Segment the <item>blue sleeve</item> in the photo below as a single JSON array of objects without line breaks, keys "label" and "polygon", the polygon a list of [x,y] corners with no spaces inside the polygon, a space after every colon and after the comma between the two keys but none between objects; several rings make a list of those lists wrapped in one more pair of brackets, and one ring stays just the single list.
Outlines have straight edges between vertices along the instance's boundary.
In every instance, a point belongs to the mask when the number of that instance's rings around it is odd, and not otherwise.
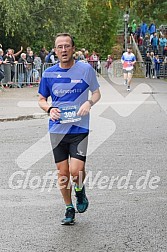
[{"label": "blue sleeve", "polygon": [[93,92],[98,89],[100,85],[99,84],[97,80],[96,73],[93,67],[91,66],[90,65],[89,72],[89,81],[88,79],[89,87],[90,91]]},{"label": "blue sleeve", "polygon": [[38,93],[42,95],[43,97],[48,98],[50,95],[50,91],[48,85],[47,78],[43,76],[42,77],[42,78],[40,82]]},{"label": "blue sleeve", "polygon": [[122,60],[126,60],[124,58],[124,53],[121,58]]}]

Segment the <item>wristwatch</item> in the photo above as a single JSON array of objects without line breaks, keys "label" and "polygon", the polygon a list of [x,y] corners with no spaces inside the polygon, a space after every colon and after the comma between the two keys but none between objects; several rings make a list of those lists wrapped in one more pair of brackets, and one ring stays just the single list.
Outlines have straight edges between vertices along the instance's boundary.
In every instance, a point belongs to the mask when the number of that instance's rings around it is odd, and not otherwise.
[{"label": "wristwatch", "polygon": [[88,100],[88,101],[92,107],[94,104],[92,100]]},{"label": "wristwatch", "polygon": [[50,112],[52,108],[55,108],[51,106],[51,108],[50,106],[47,112],[49,116],[50,114]]}]

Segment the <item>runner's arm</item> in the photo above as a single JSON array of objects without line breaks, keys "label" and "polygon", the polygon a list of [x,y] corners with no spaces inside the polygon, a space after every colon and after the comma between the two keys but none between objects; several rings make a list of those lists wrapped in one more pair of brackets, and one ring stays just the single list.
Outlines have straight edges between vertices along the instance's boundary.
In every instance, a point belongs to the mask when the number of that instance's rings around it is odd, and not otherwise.
[{"label": "runner's arm", "polygon": [[87,115],[89,112],[92,106],[100,100],[101,96],[100,90],[98,88],[97,90],[93,91],[91,97],[88,101],[84,102],[80,108],[77,114],[81,116]]},{"label": "runner's arm", "polygon": [[42,108],[45,112],[49,114],[51,119],[52,120],[54,121],[59,119],[60,117],[60,110],[57,108],[51,107],[47,101],[47,98],[43,96],[40,93],[39,96],[38,103],[41,109]]},{"label": "runner's arm", "polygon": [[93,93],[92,91],[91,99],[90,99],[93,103],[93,105],[99,101],[101,97],[101,94],[99,89],[95,90]]},{"label": "runner's arm", "polygon": [[124,55],[122,55],[121,59],[121,63],[124,64],[125,59],[124,61]]},{"label": "runner's arm", "polygon": [[121,58],[121,63],[124,64],[124,60],[122,59]]}]

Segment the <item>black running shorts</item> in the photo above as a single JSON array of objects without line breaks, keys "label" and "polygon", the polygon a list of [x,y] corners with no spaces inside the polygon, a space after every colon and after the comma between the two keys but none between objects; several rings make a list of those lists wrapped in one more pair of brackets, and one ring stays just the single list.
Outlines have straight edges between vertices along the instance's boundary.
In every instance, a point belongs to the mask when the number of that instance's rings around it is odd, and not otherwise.
[{"label": "black running shorts", "polygon": [[57,163],[66,160],[70,157],[75,158],[81,160],[85,162],[86,160],[86,156],[88,140],[88,133],[76,134],[66,134],[66,135],[50,133],[50,137],[55,163]]}]

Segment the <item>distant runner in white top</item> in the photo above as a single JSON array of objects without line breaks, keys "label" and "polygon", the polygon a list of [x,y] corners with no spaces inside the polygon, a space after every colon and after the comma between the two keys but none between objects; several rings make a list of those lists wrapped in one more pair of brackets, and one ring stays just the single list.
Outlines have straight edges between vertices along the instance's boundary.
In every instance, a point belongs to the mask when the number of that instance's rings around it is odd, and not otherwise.
[{"label": "distant runner in white top", "polygon": [[131,46],[128,46],[127,48],[127,52],[123,53],[122,58],[121,56],[121,60],[123,67],[124,81],[124,85],[128,85],[127,87],[127,91],[130,91],[130,87],[131,81],[133,74],[133,69],[134,65],[136,62],[136,58],[134,54],[133,55]]}]

